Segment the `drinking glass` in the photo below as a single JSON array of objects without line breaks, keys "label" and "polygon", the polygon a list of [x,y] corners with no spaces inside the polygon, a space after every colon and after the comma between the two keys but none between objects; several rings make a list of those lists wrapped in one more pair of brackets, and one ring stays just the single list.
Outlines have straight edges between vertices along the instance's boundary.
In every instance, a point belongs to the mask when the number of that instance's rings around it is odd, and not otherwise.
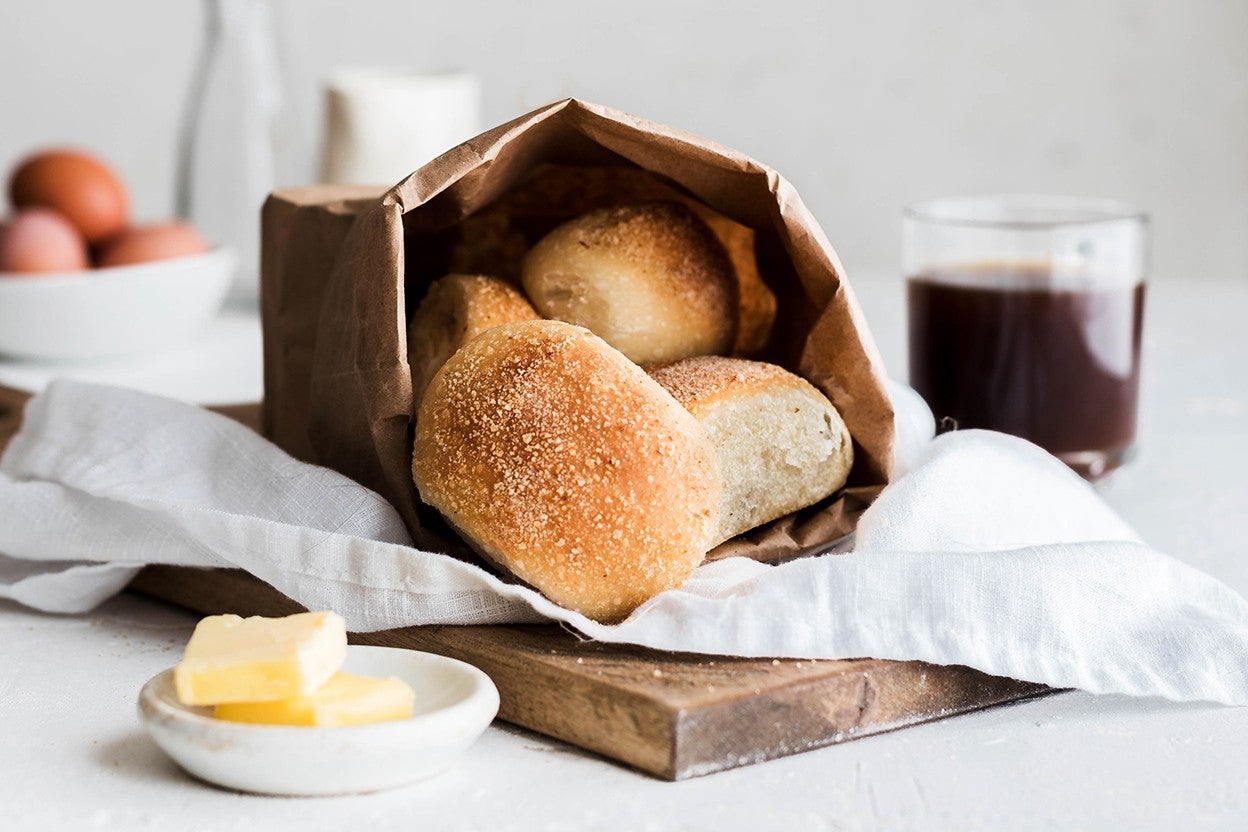
[{"label": "drinking glass", "polygon": [[903,267],[907,280],[910,384],[925,398],[937,419],[959,428],[987,428],[1026,438],[1057,456],[1083,476],[1095,481],[1130,459],[1136,440],[1141,338],[1147,265],[1148,215],[1130,206],[1113,200],[1053,196],[999,195],[934,199],[907,207],[903,221]]}]

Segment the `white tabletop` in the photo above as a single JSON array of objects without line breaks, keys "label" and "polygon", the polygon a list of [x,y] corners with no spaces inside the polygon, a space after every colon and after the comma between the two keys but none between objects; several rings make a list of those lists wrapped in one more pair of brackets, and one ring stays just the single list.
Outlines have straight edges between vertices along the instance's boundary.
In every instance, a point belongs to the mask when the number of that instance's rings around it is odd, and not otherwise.
[{"label": "white tabletop", "polygon": [[[1248,710],[1064,693],[681,783],[663,783],[533,734],[496,722],[455,771],[422,784],[378,795],[322,799],[284,799],[244,796],[211,788],[182,774],[142,733],[133,706],[145,679],[175,662],[194,622],[193,616],[136,597],[121,596],[89,616],[45,616],[0,603],[0,829],[433,829],[462,830],[909,829],[1248,829]],[[1248,595],[1248,481],[1248,284],[1174,282],[1155,284],[1149,300],[1141,455],[1104,488],[1106,496],[1151,543],[1210,572]],[[126,365],[72,369],[76,376],[130,384],[213,402],[253,398],[259,391],[258,328],[245,314],[236,311],[174,355],[133,359]],[[857,287],[889,365],[904,377],[901,299],[898,280],[860,280]],[[44,367],[0,365],[0,382],[37,387],[54,371]]]}]

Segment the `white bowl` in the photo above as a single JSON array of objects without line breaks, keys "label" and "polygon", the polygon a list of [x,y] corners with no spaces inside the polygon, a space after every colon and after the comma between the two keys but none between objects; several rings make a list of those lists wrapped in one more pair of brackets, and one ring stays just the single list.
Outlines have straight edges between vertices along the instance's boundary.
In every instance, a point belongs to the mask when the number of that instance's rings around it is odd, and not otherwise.
[{"label": "white bowl", "polygon": [[500,704],[497,690],[485,672],[463,662],[432,654],[395,648],[350,646],[343,670],[360,675],[397,676],[415,690],[415,714],[411,719],[349,727],[306,727],[245,724],[213,719],[210,709],[180,704],[173,689],[171,668],[154,677],[141,690],[138,706],[141,719],[157,744],[187,772],[206,781],[240,791],[279,795],[330,795],[378,791],[417,781],[450,769],[492,721]]},{"label": "white bowl", "polygon": [[79,359],[113,357],[164,348],[194,333],[216,315],[231,285],[236,259],[232,249],[218,248],[205,253],[136,265],[58,273],[22,275],[0,272],[0,353],[23,358],[56,359]]}]

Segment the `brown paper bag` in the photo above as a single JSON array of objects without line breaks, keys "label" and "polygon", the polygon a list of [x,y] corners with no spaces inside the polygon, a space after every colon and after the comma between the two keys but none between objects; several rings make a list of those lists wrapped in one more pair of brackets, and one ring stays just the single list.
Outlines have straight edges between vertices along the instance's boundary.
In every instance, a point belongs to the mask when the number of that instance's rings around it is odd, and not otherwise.
[{"label": "brown paper bag", "polygon": [[791,185],[771,169],[739,153],[695,136],[594,104],[568,98],[493,129],[437,158],[383,194],[380,188],[316,188],[274,193],[263,210],[262,299],[265,354],[264,433],[293,456],[338,470],[387,497],[401,513],[420,547],[460,555],[468,551],[431,508],[421,504],[410,475],[413,406],[406,352],[406,320],[432,280],[451,270],[485,271],[514,279],[519,255],[546,231],[572,216],[595,207],[658,197],[693,199],[754,230],[759,271],[777,296],[777,322],[771,339],[758,358],[779,363],[807,378],[836,404],[854,438],[856,457],[847,488],[823,503],[719,546],[711,556],[743,555],[772,561],[824,548],[852,531],[857,518],[887,481],[893,450],[893,415],[881,361],[835,252]]}]

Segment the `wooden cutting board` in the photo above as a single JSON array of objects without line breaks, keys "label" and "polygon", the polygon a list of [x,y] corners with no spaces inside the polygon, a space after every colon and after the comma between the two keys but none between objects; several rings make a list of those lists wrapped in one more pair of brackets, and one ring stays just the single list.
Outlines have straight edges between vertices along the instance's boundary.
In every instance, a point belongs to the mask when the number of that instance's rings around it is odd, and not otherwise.
[{"label": "wooden cutting board", "polygon": [[[830,661],[779,659],[729,659],[588,642],[556,626],[427,626],[352,635],[352,642],[423,650],[464,660],[483,669],[500,690],[500,718],[565,741],[665,779],[678,780],[768,760],[1045,693],[1042,685],[994,677],[963,667],[865,659]],[[141,571],[130,590],[204,614],[283,615],[303,608],[244,571],[151,566]],[[0,388],[0,449],[16,431],[26,394]],[[220,408],[240,421],[255,425],[255,407]]]}]

